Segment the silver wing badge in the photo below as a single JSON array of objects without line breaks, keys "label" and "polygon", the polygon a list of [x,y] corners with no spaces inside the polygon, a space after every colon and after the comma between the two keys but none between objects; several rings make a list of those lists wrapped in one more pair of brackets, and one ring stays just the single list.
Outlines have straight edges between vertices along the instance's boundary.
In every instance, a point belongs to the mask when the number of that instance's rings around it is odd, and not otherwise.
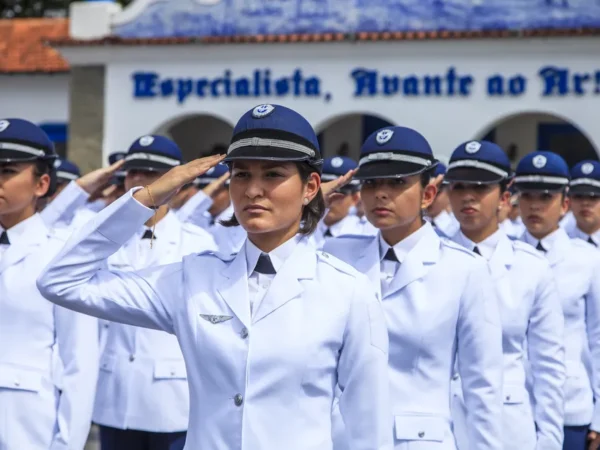
[{"label": "silver wing badge", "polygon": [[206,320],[213,324],[217,324],[220,323],[225,322],[232,319],[233,318],[232,316],[218,315],[212,315],[200,314],[200,318],[201,317]]}]

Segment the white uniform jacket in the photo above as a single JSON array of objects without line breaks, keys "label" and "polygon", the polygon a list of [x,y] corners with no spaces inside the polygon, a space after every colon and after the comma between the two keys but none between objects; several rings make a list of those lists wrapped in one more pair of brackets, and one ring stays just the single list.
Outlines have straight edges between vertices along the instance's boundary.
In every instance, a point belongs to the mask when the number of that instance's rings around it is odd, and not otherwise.
[{"label": "white uniform jacket", "polygon": [[[518,241],[512,241],[503,231],[499,230],[477,246],[488,262],[497,294],[503,331],[502,335],[504,368],[503,409],[503,438],[505,450],[561,450],[563,446],[564,384],[566,377],[564,358],[564,323],[562,310],[549,264],[531,245]],[[455,420],[455,431],[460,450],[471,448],[466,441],[466,432],[469,428],[459,378],[454,383],[453,414]],[[460,232],[452,238],[455,242],[472,251],[474,244]],[[530,378],[533,406],[530,401],[526,383],[529,368]]]},{"label": "white uniform jacket", "polygon": [[[189,417],[189,394],[184,359],[176,337],[166,332],[103,321],[103,346],[93,420],[99,424],[115,428],[162,432],[186,431]],[[179,262],[188,254],[205,250],[216,250],[216,244],[207,232],[191,224],[182,224],[173,213],[169,212],[155,227],[156,237],[150,250],[150,239],[141,239],[144,229],[140,229],[119,251],[108,259],[111,270],[132,271],[163,264]]]},{"label": "white uniform jacket", "polygon": [[71,309],[108,320],[167,331],[177,336],[185,359],[190,389],[190,420],[185,448],[220,450],[332,450],[331,411],[336,384],[342,388],[341,411],[350,431],[352,450],[389,450],[391,446],[391,429],[387,367],[388,342],[383,313],[367,279],[349,266],[330,256],[315,252],[304,240],[300,241],[275,277],[256,311],[251,316],[245,248],[238,255],[199,254],[185,257],[183,262],[132,272],[102,270],[102,261],[116,252],[151,215],[152,211],[137,202],[130,192],[101,212],[97,219],[76,233],[38,279],[38,287],[47,299]]},{"label": "white uniform jacket", "polygon": [[[377,228],[367,225],[357,215],[349,215],[328,228],[322,219],[310,239],[316,249],[323,249],[327,241],[341,236],[350,235],[377,235]],[[331,235],[332,236],[325,236],[328,229]]]},{"label": "white uniform jacket", "polygon": [[[64,243],[57,238],[51,239],[51,233],[37,214],[8,230],[10,245],[0,257],[0,450],[83,450],[89,432],[98,368],[98,332],[96,319],[51,304],[42,297],[35,284],[35,279]],[[61,385],[57,386],[58,377],[53,373],[54,367],[53,352],[56,347],[62,369]]]},{"label": "white uniform jacket", "polygon": [[208,211],[213,204],[212,199],[203,192],[199,191],[180,208],[176,213],[179,219],[183,222],[188,222],[198,226],[211,233],[221,253],[237,253],[242,246],[247,236],[247,234],[241,226],[231,227],[224,227],[219,221],[230,219],[234,213],[232,204],[215,218]]},{"label": "white uniform jacket", "polygon": [[[502,450],[502,362],[501,331],[495,294],[490,288],[491,283],[489,271],[484,260],[450,241],[439,238],[429,223],[425,223],[422,236],[401,264],[382,302],[387,323],[390,343],[389,371],[396,450],[452,450],[456,448],[452,429],[450,409],[450,383],[456,358],[461,375],[470,426],[469,435],[473,450]],[[373,289],[381,299],[379,236],[354,236],[329,240],[324,250],[351,264],[360,272],[368,275]]]},{"label": "white uniform jacket", "polygon": [[[570,239],[562,227],[540,241],[542,245],[547,251],[545,254],[551,266],[563,310],[565,327],[565,353],[567,377],[564,390],[565,402],[565,425],[572,426],[591,424],[590,428],[595,431],[600,431],[600,255],[592,245],[578,239]],[[521,238],[526,242],[537,247],[538,240],[526,232]],[[592,368],[588,373],[586,366]]]},{"label": "white uniform jacket", "polygon": [[440,236],[449,238],[458,232],[460,228],[460,224],[452,213],[445,210],[441,211],[436,218],[426,218],[434,227],[437,231]]}]

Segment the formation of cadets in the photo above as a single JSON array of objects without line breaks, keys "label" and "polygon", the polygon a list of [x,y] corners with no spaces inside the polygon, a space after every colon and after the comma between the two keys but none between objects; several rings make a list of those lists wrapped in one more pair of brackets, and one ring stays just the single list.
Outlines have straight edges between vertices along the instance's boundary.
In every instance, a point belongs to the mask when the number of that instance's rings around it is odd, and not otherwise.
[{"label": "formation of cadets", "polygon": [[526,155],[513,170],[505,151],[489,141],[467,141],[455,147],[447,167],[437,161],[426,138],[416,130],[400,126],[380,129],[364,141],[358,162],[340,156],[323,160],[313,127],[298,113],[281,105],[260,105],[243,114],[224,153],[184,163],[179,146],[161,135],[139,137],[126,152],[112,154],[108,166],[82,176],[75,164],[57,158],[51,141],[38,126],[20,118],[0,120],[0,450],[83,450],[92,422],[99,426],[102,450],[596,450],[600,441],[600,162],[583,161],[571,169],[559,155],[539,150]]}]

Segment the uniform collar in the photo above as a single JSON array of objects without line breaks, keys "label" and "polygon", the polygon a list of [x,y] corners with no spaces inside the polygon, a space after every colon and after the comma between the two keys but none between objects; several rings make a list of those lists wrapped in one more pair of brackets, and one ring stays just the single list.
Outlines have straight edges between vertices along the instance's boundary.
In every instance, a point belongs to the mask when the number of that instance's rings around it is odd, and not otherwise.
[{"label": "uniform collar", "polygon": [[587,241],[591,237],[594,242],[597,246],[600,246],[600,229],[590,235],[582,231],[579,227],[575,227],[573,231],[573,236],[574,238],[578,238]]},{"label": "uniform collar", "polygon": [[485,259],[489,261],[494,253],[499,242],[506,235],[500,228],[491,235],[479,243],[475,243],[463,234],[460,230],[453,240],[469,250],[473,251],[474,247],[478,248],[480,253]]},{"label": "uniform collar", "polygon": [[551,233],[540,240],[532,236],[529,231],[525,231],[523,236],[523,240],[528,243],[534,247],[538,247],[538,243],[541,243],[542,247],[548,252],[561,245],[565,239],[569,239],[564,229],[560,227]]},{"label": "uniform collar", "polygon": [[[297,235],[270,252],[268,254],[276,272],[279,272],[287,258],[292,254],[298,243],[304,236]],[[248,239],[246,239],[244,246],[246,265],[248,275],[253,273],[259,257],[263,252]]]},{"label": "uniform collar", "polygon": [[[392,247],[399,262],[402,263],[410,252],[427,232],[431,229],[431,225],[429,223],[425,223],[422,227]],[[390,247],[390,245],[386,243],[380,232],[378,236],[379,244],[379,259],[382,260]]]},{"label": "uniform collar", "polygon": [[25,239],[28,232],[38,228],[41,223],[41,219],[38,212],[30,217],[20,222],[14,226],[6,230],[0,225],[0,234],[4,231],[6,231],[9,241],[13,245],[17,243],[22,239]]}]

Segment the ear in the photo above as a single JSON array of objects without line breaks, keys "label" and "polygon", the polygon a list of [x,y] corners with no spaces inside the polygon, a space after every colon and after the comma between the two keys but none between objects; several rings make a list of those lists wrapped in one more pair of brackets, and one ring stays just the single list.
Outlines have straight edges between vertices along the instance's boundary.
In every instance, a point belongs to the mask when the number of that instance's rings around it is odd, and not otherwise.
[{"label": "ear", "polygon": [[321,186],[321,178],[316,172],[312,172],[305,186],[304,191],[303,200],[304,198],[308,199],[309,204],[315,197],[319,191]]},{"label": "ear", "polygon": [[509,191],[505,190],[505,191],[501,193],[500,198],[500,205],[503,207],[509,208],[511,207],[510,203],[511,195]]},{"label": "ear", "polygon": [[356,192],[352,194],[353,204],[355,205],[359,203],[360,201],[360,192],[356,191],[358,192]]},{"label": "ear", "polygon": [[569,211],[570,205],[570,198],[566,195],[565,194],[562,200],[561,211],[561,216],[563,216]]},{"label": "ear", "polygon": [[423,194],[421,204],[421,209],[424,210],[428,208],[434,201],[437,195],[438,189],[436,185],[431,183],[425,186],[423,190]]},{"label": "ear", "polygon": [[34,195],[39,198],[43,197],[47,193],[50,186],[50,175],[48,174],[44,174],[36,180],[36,184],[34,188]]}]

